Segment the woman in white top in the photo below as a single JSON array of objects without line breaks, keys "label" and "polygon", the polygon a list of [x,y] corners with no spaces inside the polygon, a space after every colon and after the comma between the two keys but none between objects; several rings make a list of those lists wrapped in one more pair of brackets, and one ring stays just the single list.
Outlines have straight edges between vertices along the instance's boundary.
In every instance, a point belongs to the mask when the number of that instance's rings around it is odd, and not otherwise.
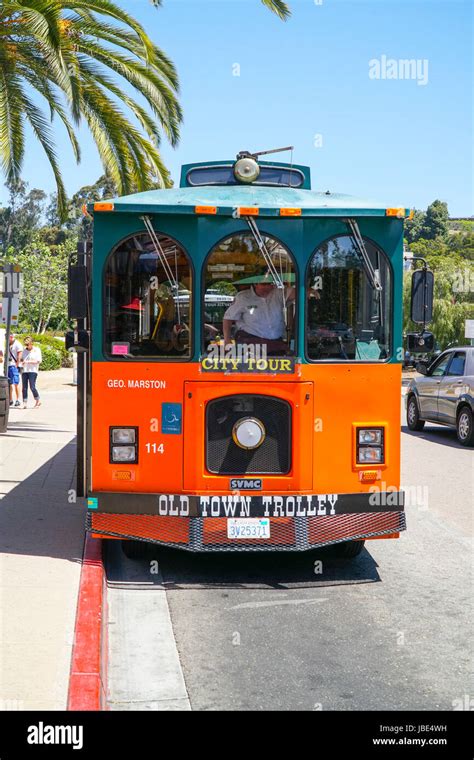
[{"label": "woman in white top", "polygon": [[36,380],[42,358],[41,350],[38,346],[34,346],[32,338],[28,336],[25,339],[25,348],[22,359],[23,365],[22,384],[23,408],[27,409],[28,389],[28,384],[35,400],[35,408],[41,405],[39,394],[36,388]]}]

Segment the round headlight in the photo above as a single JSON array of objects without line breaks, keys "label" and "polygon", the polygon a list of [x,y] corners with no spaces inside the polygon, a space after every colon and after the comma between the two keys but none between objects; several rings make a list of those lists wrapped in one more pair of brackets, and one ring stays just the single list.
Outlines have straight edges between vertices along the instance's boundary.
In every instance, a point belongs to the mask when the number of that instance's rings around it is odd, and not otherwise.
[{"label": "round headlight", "polygon": [[234,165],[234,175],[239,182],[250,183],[256,180],[260,173],[260,167],[255,159],[248,157],[238,159]]},{"label": "round headlight", "polygon": [[264,424],[259,420],[252,417],[239,419],[234,425],[232,435],[234,442],[241,448],[249,450],[258,448],[263,443],[266,434]]}]

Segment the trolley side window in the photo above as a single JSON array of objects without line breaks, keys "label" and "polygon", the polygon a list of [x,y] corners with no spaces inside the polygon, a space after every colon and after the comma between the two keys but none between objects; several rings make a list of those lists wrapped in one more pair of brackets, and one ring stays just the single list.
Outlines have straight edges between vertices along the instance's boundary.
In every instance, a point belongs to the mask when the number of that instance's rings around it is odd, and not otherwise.
[{"label": "trolley side window", "polygon": [[123,240],[109,257],[105,267],[104,296],[105,352],[108,356],[119,359],[138,358],[177,360],[190,358],[191,352],[192,276],[190,262],[183,248],[174,240],[157,232],[157,247],[147,233],[140,233]]},{"label": "trolley side window", "polygon": [[307,358],[311,360],[356,361],[384,361],[390,357],[391,329],[391,277],[389,264],[384,253],[368,240],[364,240],[367,253],[382,287],[381,291],[375,288],[360,253],[351,235],[343,235],[325,241],[312,256],[307,272],[306,341]]},{"label": "trolley side window", "polygon": [[251,233],[238,233],[221,241],[212,250],[203,269],[204,290],[203,319],[203,346],[205,353],[218,343],[265,347],[267,355],[291,355],[295,350],[295,317],[296,275],[293,260],[285,247],[275,238],[263,234],[264,253]]}]

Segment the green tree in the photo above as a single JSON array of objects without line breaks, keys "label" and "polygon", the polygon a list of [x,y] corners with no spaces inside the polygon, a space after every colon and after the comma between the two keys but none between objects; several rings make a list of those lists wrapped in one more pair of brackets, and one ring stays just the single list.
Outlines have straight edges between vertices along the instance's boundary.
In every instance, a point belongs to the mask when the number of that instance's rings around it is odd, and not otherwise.
[{"label": "green tree", "polygon": [[25,246],[39,229],[41,225],[44,208],[44,202],[47,196],[45,192],[36,188],[28,191],[28,184],[19,179],[5,183],[9,193],[8,205],[0,210],[0,237],[5,251],[11,245],[16,251]]},{"label": "green tree", "polygon": [[109,175],[104,174],[94,184],[81,187],[73,196],[69,204],[69,208],[68,219],[66,223],[68,230],[83,239],[91,239],[92,235],[93,220],[86,212],[87,205],[101,200],[115,197],[119,194],[119,190]]},{"label": "green tree", "polygon": [[436,200],[429,205],[426,211],[425,217],[421,232],[421,237],[430,240],[441,237],[441,238],[446,236],[448,231],[449,213],[447,203],[437,200]]},{"label": "green tree", "polygon": [[[84,119],[94,139],[104,167],[122,193],[146,189],[153,183],[168,186],[169,175],[158,149],[163,132],[173,145],[177,144],[182,113],[177,99],[178,79],[173,63],[153,42],[140,24],[111,0],[3,0],[0,10],[0,156],[7,179],[15,182],[19,178],[25,151],[25,121],[30,126],[46,153],[55,175],[61,220],[67,216],[67,200],[50,124],[54,116],[62,122],[68,134],[76,159],[80,161],[80,150],[75,129]],[[129,92],[129,85],[144,98],[149,108],[145,108]],[[46,104],[48,115],[39,107],[37,95]]]},{"label": "green tree", "polygon": [[405,223],[405,238],[408,244],[410,244],[414,242],[420,238],[422,233],[422,229],[425,221],[425,212],[418,210],[414,211],[413,219],[407,219]]},{"label": "green tree", "polygon": [[[425,257],[434,273],[435,283],[433,318],[427,328],[433,332],[437,341],[443,350],[450,344],[461,345],[465,343],[465,319],[474,319],[474,264],[468,259],[458,255],[440,255],[438,249],[432,256],[424,250]],[[412,332],[421,329],[421,325],[416,325],[409,319],[410,307],[411,273],[406,273],[404,280],[404,332]],[[419,241],[417,242],[433,245],[436,241]]]},{"label": "green tree", "polygon": [[5,259],[19,265],[22,275],[22,286],[20,298],[20,309],[19,320],[21,327],[41,335],[48,329],[65,329],[67,325],[67,284],[68,258],[75,248],[74,243],[71,239],[64,244],[51,247],[37,237],[20,252],[9,247]]},{"label": "green tree", "polygon": [[[95,142],[105,170],[121,194],[148,189],[153,186],[168,187],[171,179],[158,151],[163,133],[174,147],[178,141],[182,112],[177,98],[179,83],[174,65],[162,50],[154,44],[142,26],[112,0],[3,0],[0,10],[0,162],[9,181],[19,181],[25,150],[25,121],[29,125],[46,153],[56,179],[58,208],[61,222],[68,217],[67,199],[55,146],[51,123],[54,117],[61,121],[68,135],[76,160],[80,162],[80,148],[76,133],[77,126],[85,120]],[[284,20],[291,14],[284,0],[261,0],[266,6]],[[136,98],[136,93],[145,98],[147,109]],[[48,114],[39,106],[37,95],[46,106]],[[161,0],[151,0],[155,6],[161,5]],[[130,84],[134,93],[128,94]]]},{"label": "green tree", "polygon": [[217,293],[223,295],[227,295],[234,296],[237,291],[236,287],[230,282],[223,280],[218,280],[220,281],[213,282],[210,288]]}]

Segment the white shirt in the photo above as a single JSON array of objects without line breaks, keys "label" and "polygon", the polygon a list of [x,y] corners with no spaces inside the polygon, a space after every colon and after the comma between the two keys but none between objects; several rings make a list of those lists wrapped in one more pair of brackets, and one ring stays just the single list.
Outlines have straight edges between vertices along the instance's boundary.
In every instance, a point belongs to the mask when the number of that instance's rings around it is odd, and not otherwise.
[{"label": "white shirt", "polygon": [[284,302],[284,296],[283,289],[273,288],[267,297],[261,297],[257,295],[252,287],[247,290],[239,292],[235,297],[234,302],[229,306],[224,315],[224,319],[235,321],[238,330],[242,330],[259,337],[274,340],[282,338],[285,330],[285,323],[283,310]]},{"label": "white shirt", "polygon": [[17,361],[18,357],[18,353],[23,350],[23,347],[19,341],[15,339],[13,343],[9,347],[8,357],[9,356],[8,366],[16,366]]},{"label": "white shirt", "polygon": [[23,355],[23,368],[24,372],[38,372],[39,366],[42,360],[41,350],[38,346],[34,346],[29,350],[25,348]]}]

